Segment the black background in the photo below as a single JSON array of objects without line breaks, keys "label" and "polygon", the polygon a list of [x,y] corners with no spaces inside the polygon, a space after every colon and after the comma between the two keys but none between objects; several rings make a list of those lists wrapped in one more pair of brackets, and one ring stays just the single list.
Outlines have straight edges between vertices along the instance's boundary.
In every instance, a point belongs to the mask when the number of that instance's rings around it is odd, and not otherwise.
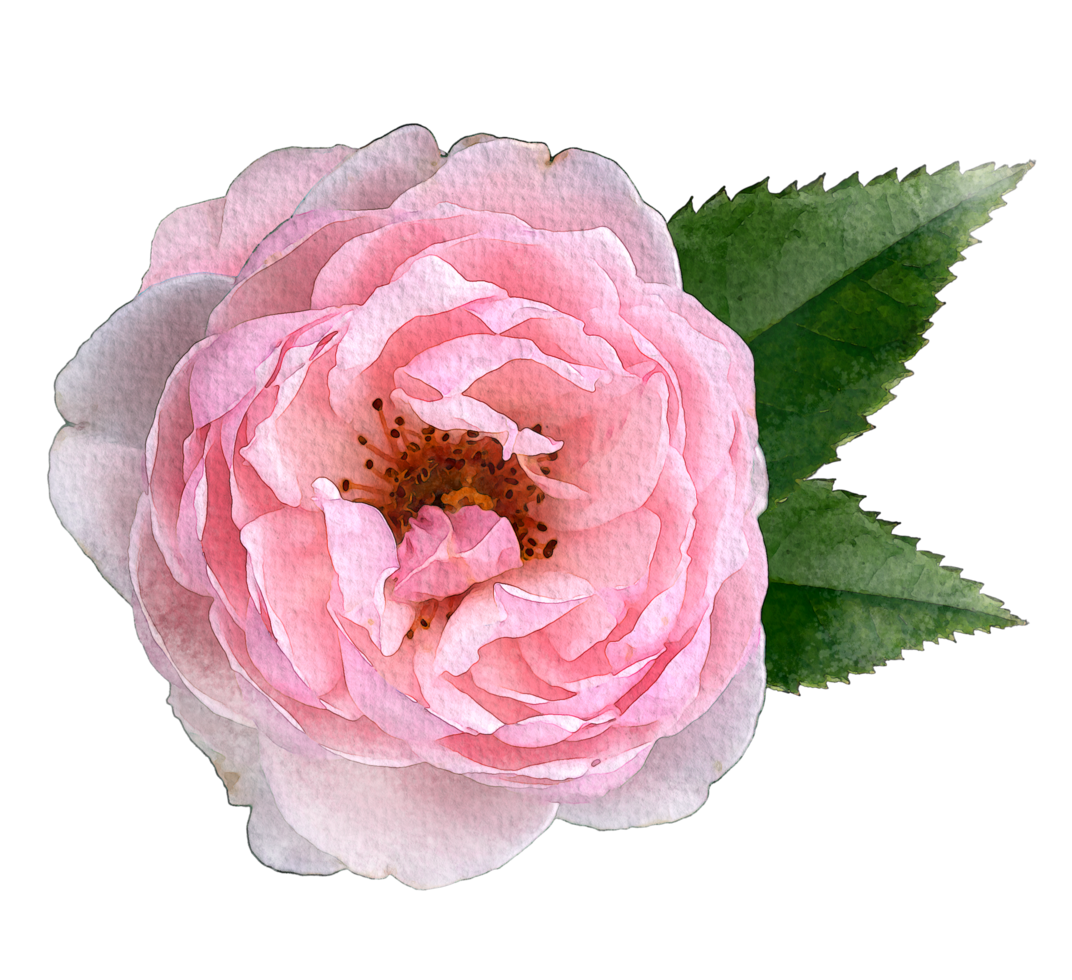
[{"label": "black background", "polygon": [[47,506],[43,555],[63,603],[47,603],[40,635],[46,668],[32,677],[46,731],[45,838],[27,822],[26,837],[39,843],[41,870],[96,915],[93,896],[106,889],[118,917],[142,911],[167,923],[189,901],[212,916],[254,915],[251,906],[371,924],[408,910],[448,918],[464,906],[507,922],[541,911],[569,931],[621,913],[668,917],[682,895],[704,895],[711,931],[732,931],[738,918],[762,919],[772,940],[805,941],[899,917],[914,935],[939,930],[947,902],[988,917],[993,875],[1009,873],[1018,861],[1001,817],[1025,789],[1019,758],[1031,751],[1033,722],[1013,717],[1041,696],[1043,597],[1033,551],[1053,527],[1037,391],[1054,321],[1041,308],[1053,280],[1037,237],[1046,215],[1047,160],[1031,113],[985,123],[952,109],[939,120],[902,125],[897,114],[863,116],[832,103],[827,112],[803,114],[712,96],[710,110],[609,99],[600,85],[577,93],[559,87],[503,106],[418,94],[372,112],[355,85],[312,114],[285,109],[248,89],[221,101],[132,97],[121,80],[67,106],[87,124],[86,137],[45,146],[45,173],[65,190],[50,212],[64,217],[42,229],[60,251],[73,228],[82,244],[38,296],[51,309],[49,339],[36,354],[42,375],[34,390],[33,495],[47,502],[48,449],[63,421],[54,404],[55,377],[110,314],[134,298],[147,267],[154,228],[174,209],[225,194],[231,180],[261,154],[286,146],[363,146],[408,123],[421,124],[446,151],[461,138],[479,132],[603,154],[623,167],[646,201],[668,219],[691,198],[697,207],[724,186],[732,194],[768,177],[773,190],[823,177],[828,188],[857,171],[863,180],[925,166],[1037,163],[982,229],[939,298],[944,302],[893,401],[869,419],[875,428],[837,451],[841,460],[820,471],[926,550],[939,553],[1027,624],[939,642],[843,684],[790,694],[769,692],[753,743],[695,816],[642,831],[597,831],[557,822],[516,858],[485,876],[429,892],[343,872],[326,877],[285,874],[259,863],[247,843],[248,808],[232,806],[209,758],[190,741],[167,702],[169,685],[150,665],[136,637],[130,605],[107,584]]}]

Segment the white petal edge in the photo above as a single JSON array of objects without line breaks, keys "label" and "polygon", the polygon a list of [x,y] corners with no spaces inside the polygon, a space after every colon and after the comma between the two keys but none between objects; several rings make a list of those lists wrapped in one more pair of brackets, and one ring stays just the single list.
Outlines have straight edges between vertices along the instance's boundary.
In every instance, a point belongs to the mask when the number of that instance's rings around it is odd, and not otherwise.
[{"label": "white petal edge", "polygon": [[238,724],[213,713],[182,687],[172,684],[169,702],[190,739],[212,762],[227,791],[230,805],[251,807],[246,832],[250,850],[265,865],[279,871],[309,875],[324,875],[338,872],[346,867],[338,859],[319,850],[292,829],[279,812],[259,762],[259,737],[256,729]]},{"label": "white petal edge", "polygon": [[183,355],[204,335],[210,312],[232,285],[229,277],[204,274],[171,279],[140,293],[134,300],[117,310],[82,346],[56,379],[56,405],[67,423],[58,433],[50,450],[49,493],[59,519],[108,582],[130,602],[132,594],[127,557],[131,527],[142,490],[144,447],[166,379]]},{"label": "white petal edge", "polygon": [[435,139],[430,131],[419,125],[407,125],[398,128],[361,148],[313,186],[294,210],[295,216],[313,210],[370,210],[387,208],[403,193],[432,176],[442,164],[443,159]]}]

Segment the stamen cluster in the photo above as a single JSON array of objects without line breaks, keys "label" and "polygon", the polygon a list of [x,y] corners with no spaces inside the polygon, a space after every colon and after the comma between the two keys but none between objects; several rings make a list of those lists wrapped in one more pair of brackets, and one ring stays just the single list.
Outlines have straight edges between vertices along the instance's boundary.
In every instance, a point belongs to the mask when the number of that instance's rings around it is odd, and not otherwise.
[{"label": "stamen cluster", "polygon": [[[383,411],[383,400],[377,397],[372,403],[392,452],[385,452],[372,445],[363,433],[356,438],[365,460],[354,477],[341,479],[340,490],[344,497],[372,504],[382,512],[399,543],[423,506],[436,506],[452,512],[471,505],[494,511],[509,520],[517,537],[521,557],[523,561],[552,558],[558,540],[548,537],[548,526],[538,518],[538,508],[546,497],[516,461],[503,460],[501,443],[474,430],[440,430],[399,415],[389,422]],[[537,457],[542,474],[549,475],[557,452]]]}]

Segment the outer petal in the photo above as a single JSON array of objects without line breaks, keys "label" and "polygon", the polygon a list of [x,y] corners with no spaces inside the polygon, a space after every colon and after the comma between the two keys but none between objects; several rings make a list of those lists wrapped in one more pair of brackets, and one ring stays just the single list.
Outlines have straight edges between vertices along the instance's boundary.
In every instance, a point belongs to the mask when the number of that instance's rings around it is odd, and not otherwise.
[{"label": "outer petal", "polygon": [[338,145],[331,148],[290,148],[273,151],[251,164],[232,183],[225,197],[178,209],[162,220],[153,239],[150,267],[142,281],[142,290],[169,278],[202,272],[236,276],[257,244],[280,223],[288,218],[311,187],[356,151],[347,146]]},{"label": "outer petal", "polygon": [[498,868],[539,836],[554,819],[557,804],[541,803],[506,790],[489,787],[425,764],[398,769],[364,765],[342,759],[300,758],[262,736],[259,758],[278,808],[288,824],[320,850],[338,857],[352,872],[375,878],[391,875],[416,888],[428,888],[448,884]]},{"label": "outer petal", "polygon": [[614,161],[587,151],[568,148],[552,158],[546,144],[487,138],[475,143],[457,144],[436,174],[395,201],[396,207],[418,210],[446,202],[474,210],[514,214],[533,227],[555,231],[575,231],[607,226],[626,245],[640,278],[681,288],[681,279],[677,256],[663,217],[643,201],[627,175]]},{"label": "outer petal", "polygon": [[757,628],[748,658],[712,707],[678,734],[657,740],[641,770],[619,788],[612,790],[595,802],[559,805],[558,817],[568,822],[605,830],[644,826],[678,820],[698,810],[707,799],[710,786],[740,759],[752,738],[764,700],[766,679],[762,628]]},{"label": "outer petal", "polygon": [[346,867],[337,859],[321,851],[299,835],[285,821],[279,811],[260,765],[260,744],[256,729],[235,723],[213,713],[182,687],[173,684],[168,701],[190,738],[209,758],[226,788],[231,805],[251,807],[247,830],[250,849],[261,862],[275,870],[303,874],[332,874]]},{"label": "outer petal", "polygon": [[433,175],[444,160],[432,133],[419,125],[408,125],[399,128],[363,147],[317,183],[297,206],[294,213],[299,214],[313,210],[345,210],[356,211],[388,208],[398,196]]},{"label": "outer petal", "polygon": [[146,291],[118,310],[84,344],[56,380],[56,404],[68,424],[58,432],[50,453],[49,485],[52,502],[61,521],[113,587],[130,601],[132,593],[127,565],[130,531],[142,486],[145,443],[168,375],[189,348],[204,336],[209,313],[231,286],[229,277],[200,274],[170,281]]}]

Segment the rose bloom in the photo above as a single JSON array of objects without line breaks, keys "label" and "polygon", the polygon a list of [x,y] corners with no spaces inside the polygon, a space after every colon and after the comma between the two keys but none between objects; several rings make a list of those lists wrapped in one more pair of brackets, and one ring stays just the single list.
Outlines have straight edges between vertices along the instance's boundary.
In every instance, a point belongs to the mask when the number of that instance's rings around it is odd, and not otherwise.
[{"label": "rose bloom", "polygon": [[767,565],[756,518],[765,504],[766,473],[757,443],[752,356],[738,337],[683,291],[675,252],[663,218],[644,203],[618,165],[592,153],[474,135],[442,154],[428,130],[409,125],[363,148],[281,149],[254,162],[221,198],[177,210],[159,225],[141,292],[92,335],[57,379],[57,403],[67,422],[51,449],[50,492],[60,519],[129,603],[152,665],[171,682],[171,704],[190,737],[213,761],[233,804],[251,806],[248,837],[255,855],[274,869],[303,873],[354,872],[430,888],[500,867],[557,818],[606,830],[675,820],[694,811],[752,738],[765,683],[760,615]]}]

